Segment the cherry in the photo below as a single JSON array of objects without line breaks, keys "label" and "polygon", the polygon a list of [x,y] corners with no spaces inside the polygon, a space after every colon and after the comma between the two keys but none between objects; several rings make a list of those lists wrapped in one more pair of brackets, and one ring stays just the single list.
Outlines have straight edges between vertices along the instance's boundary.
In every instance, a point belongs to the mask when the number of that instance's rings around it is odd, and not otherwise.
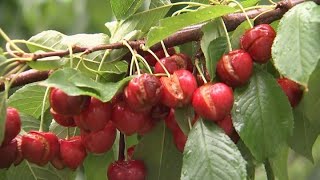
[{"label": "cherry", "polygon": [[172,131],[176,131],[177,129],[181,129],[180,128],[175,119],[174,111],[175,113],[174,109],[171,109],[169,115],[168,115],[166,119],[165,117],[165,123],[168,128]]},{"label": "cherry", "polygon": [[79,128],[89,131],[99,131],[103,129],[111,118],[111,110],[112,108],[111,103],[105,102],[107,103],[104,103],[97,99],[93,97],[91,99],[88,107],[78,115],[74,117],[75,122]]},{"label": "cherry", "polygon": [[63,115],[56,113],[51,107],[50,112],[56,122],[60,125],[66,127],[74,127],[76,126],[73,116]]},{"label": "cherry", "polygon": [[[196,77],[197,82],[199,86],[206,84],[205,83],[201,75],[199,74],[197,74]],[[205,67],[204,72],[204,74],[206,81],[210,81],[211,77],[210,79],[210,75],[207,69]]]},{"label": "cherry", "polygon": [[112,117],[111,119],[118,130],[119,130],[126,135],[131,135],[137,132],[138,132],[139,129],[143,128],[144,124],[148,121],[150,121],[150,119],[149,114],[140,112],[135,112],[131,109],[129,108],[125,102],[121,101],[119,101],[119,102],[115,104],[112,110]]},{"label": "cherry", "polygon": [[151,119],[147,121],[146,121],[143,126],[143,127],[138,130],[137,133],[141,136],[142,136],[150,132],[151,132],[151,131],[155,126],[157,122],[155,120]]},{"label": "cherry", "polygon": [[232,108],[234,99],[232,89],[226,85],[222,83],[218,83],[214,84],[206,84],[198,88],[194,93],[192,102],[195,112],[206,119],[213,121],[219,121],[224,119],[230,112]]},{"label": "cherry", "polygon": [[13,139],[18,135],[21,129],[21,120],[18,111],[14,108],[8,107],[6,111],[7,115],[6,116],[5,125],[5,129],[4,138],[2,144],[2,145],[9,144],[11,141]]},{"label": "cherry", "polygon": [[228,85],[233,87],[237,87],[243,85],[250,79],[253,69],[253,62],[249,54],[246,52],[242,50],[234,50],[225,55],[223,55],[221,59],[218,61],[217,66],[217,70],[216,72],[218,76],[222,81]]},{"label": "cherry", "polygon": [[271,57],[271,47],[273,43],[276,33],[273,29],[269,24],[260,24],[246,31],[244,35],[241,37],[240,41],[242,49],[243,49],[248,52],[254,61],[258,63],[266,63]]},{"label": "cherry", "polygon": [[[171,74],[180,69],[183,69],[191,71],[193,70],[193,66],[191,62],[191,60],[187,55],[180,53],[179,54],[175,54],[169,57],[165,57],[159,60],[161,61],[161,62],[168,71]],[[165,72],[160,63],[158,61],[155,65],[155,67],[154,72],[157,73],[165,73]]]},{"label": "cherry", "polygon": [[21,148],[22,136],[18,135],[18,137],[17,135],[15,139],[17,142],[17,150],[16,157],[14,163],[15,166],[17,166],[23,161],[23,157]]},{"label": "cherry", "polygon": [[[152,54],[151,54],[147,52],[143,52],[143,54],[142,52],[143,56],[146,60],[150,66],[154,66],[157,62],[157,61]],[[160,59],[161,59],[165,57],[165,54],[163,50],[162,49],[154,52],[156,56]],[[167,51],[169,55],[171,55],[175,54],[175,49],[173,48],[168,48]]]},{"label": "cherry", "polygon": [[149,74],[145,73],[137,76],[132,79],[129,83],[127,87],[125,88],[124,93],[126,103],[130,106],[132,110],[139,112],[148,111],[152,108],[152,106],[156,105],[160,100],[162,92],[162,86],[159,80],[156,76]]},{"label": "cherry", "polygon": [[60,142],[60,155],[64,165],[68,167],[73,170],[77,169],[78,166],[82,164],[84,160],[87,155],[85,148],[82,143],[82,140],[80,136],[75,136],[71,138],[66,140],[61,139]]},{"label": "cherry", "polygon": [[52,160],[51,161],[52,167],[53,165],[56,169],[61,170],[65,168],[65,165],[62,159],[61,158],[60,154],[58,155]]},{"label": "cherry", "polygon": [[143,162],[139,160],[129,160],[127,161],[116,161],[109,165],[107,172],[107,178],[110,180],[145,180],[146,178],[146,168]]},{"label": "cherry", "polygon": [[71,115],[69,116],[77,115],[86,108],[89,102],[89,97],[87,96],[70,96],[65,93],[61,90],[56,88],[52,88],[50,92],[49,101],[52,109],[57,113],[63,115]]},{"label": "cherry", "polygon": [[7,168],[9,168],[14,161],[15,161],[17,154],[17,143],[16,139],[14,139],[7,144],[1,146],[0,149],[0,169]]},{"label": "cherry", "polygon": [[132,159],[136,145],[132,145],[134,146],[130,146],[127,150],[127,159],[130,160]]},{"label": "cherry", "polygon": [[291,107],[294,107],[298,105],[302,98],[303,92],[301,88],[300,89],[300,85],[293,81],[289,79],[285,78],[279,78],[281,79],[277,79],[277,81],[280,86],[288,98],[289,101],[291,105]]},{"label": "cherry", "polygon": [[169,115],[170,109],[170,108],[162,104],[158,104],[154,106],[153,107],[150,114],[151,114],[151,118],[156,121],[159,121],[164,119]]},{"label": "cherry", "polygon": [[185,145],[187,140],[187,137],[180,128],[178,129],[177,129],[173,131],[173,135],[174,143],[177,149],[181,152],[185,151],[184,150]]},{"label": "cherry", "polygon": [[186,70],[177,70],[179,71],[175,71],[171,77],[161,77],[160,80],[163,86],[163,91],[161,100],[162,104],[172,108],[182,107],[190,103],[192,98],[193,93],[196,89],[197,87],[197,83],[195,78],[192,74],[192,73]]},{"label": "cherry", "polygon": [[228,115],[222,120],[217,122],[217,125],[224,130],[224,131],[230,138],[232,135],[235,131],[234,127],[233,127],[231,115],[230,114]]},{"label": "cherry", "polygon": [[106,126],[102,130],[94,132],[89,132],[89,133],[82,130],[81,131],[81,137],[84,145],[87,150],[88,151],[92,153],[99,154],[105,153],[106,152],[111,149],[116,137],[116,129],[113,124],[113,123],[109,121]]}]

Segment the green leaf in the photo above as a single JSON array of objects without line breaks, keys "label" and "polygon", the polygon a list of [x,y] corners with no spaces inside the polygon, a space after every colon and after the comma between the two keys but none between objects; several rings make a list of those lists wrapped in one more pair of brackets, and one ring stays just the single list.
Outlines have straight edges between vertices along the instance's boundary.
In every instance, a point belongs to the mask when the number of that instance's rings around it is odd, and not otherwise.
[{"label": "green leaf", "polygon": [[[231,45],[233,49],[239,49],[240,47],[240,39],[245,32],[247,30],[251,28],[249,23],[247,22],[249,21],[245,21],[239,25],[233,32],[231,38],[230,36]],[[253,21],[252,22],[253,24]]]},{"label": "green leaf", "polygon": [[99,155],[89,154],[86,158],[84,162],[84,169],[86,177],[89,180],[97,180],[106,179],[106,174],[109,164],[111,164],[114,160],[113,153],[112,151],[108,151],[108,152],[102,155]]},{"label": "green leaf", "polygon": [[26,161],[24,161],[18,166],[11,166],[9,170],[7,172],[7,180],[37,180],[41,179],[50,180],[74,180],[75,176],[75,171],[68,170],[67,168],[64,170],[58,170],[52,166],[50,165],[43,166],[41,167],[33,164]]},{"label": "green leaf", "polygon": [[270,164],[275,176],[276,176],[278,180],[287,180],[289,179],[288,174],[288,164],[287,166],[288,158],[288,153],[289,149],[288,146],[283,146],[276,155],[275,157],[269,159]]},{"label": "green leaf", "polygon": [[[290,137],[289,142],[291,148],[296,152],[302,155],[307,158],[311,161],[313,162],[313,158],[312,151],[313,145],[315,142],[320,133],[320,123],[314,124],[310,123],[311,121],[306,117],[306,113],[304,109],[306,107],[305,106],[302,101],[294,110],[294,124],[293,135]],[[316,120],[319,121],[318,117]]]},{"label": "green leaf", "polygon": [[223,55],[226,50],[227,46],[227,41],[226,37],[219,37],[210,42],[208,49],[208,59],[206,59],[206,66],[208,70],[211,80],[213,80],[216,75],[216,67],[217,63],[219,60]]},{"label": "green leaf", "polygon": [[80,129],[76,127],[65,127],[60,125],[54,120],[50,119],[52,120],[50,125],[49,127],[49,131],[55,133],[58,137],[63,139],[67,137],[68,133],[68,128],[69,128],[69,132],[71,136],[81,135],[80,134]]},{"label": "green leaf", "polygon": [[0,169],[0,179],[5,180],[7,179],[6,173],[8,171],[4,169]]},{"label": "green leaf", "polygon": [[255,68],[254,74],[253,74],[248,85],[244,87],[235,89],[234,95],[235,97],[234,106],[232,111],[233,123],[234,126],[241,138],[257,160],[262,162],[268,158],[272,157],[278,152],[282,145],[286,144],[288,139],[292,132],[293,128],[293,120],[292,109],[286,96],[274,78],[269,74],[259,68]]},{"label": "green leaf", "polygon": [[[40,120],[35,118],[34,117],[27,114],[23,113],[20,112],[19,114],[21,119],[21,123],[22,123],[21,127],[24,132],[28,132],[32,130],[34,130],[38,131],[40,126]],[[43,128],[44,131],[48,131],[50,122],[48,121],[44,121]]]},{"label": "green leaf", "polygon": [[255,168],[256,170],[255,160],[253,156],[250,151],[241,139],[236,144],[242,156],[245,160],[247,162],[246,166],[247,174],[247,180],[254,180],[255,178]]},{"label": "green leaf", "polygon": [[64,68],[66,69],[59,70],[50,75],[48,79],[40,84],[50,87],[54,87],[58,88],[62,90],[69,95],[75,96],[80,95],[86,95],[95,97],[99,99],[104,102],[110,101],[117,92],[122,90],[123,86],[127,84],[127,83],[132,77],[125,78],[118,82],[114,83],[113,82],[107,83],[100,83],[96,82],[79,71],[69,68]]},{"label": "green leaf", "polygon": [[[23,87],[18,90],[11,96],[10,97],[8,101],[8,105],[17,109],[21,112],[32,116],[36,118],[39,118],[41,114],[42,104],[44,97],[46,89],[46,87],[40,86],[36,84],[30,84]],[[46,99],[45,106],[45,110],[49,108],[49,104],[48,99]]]},{"label": "green leaf", "polygon": [[281,20],[279,25],[278,32],[273,44],[272,49],[272,57],[273,57],[275,66],[282,75],[303,85],[307,86],[308,81],[311,74],[314,70],[320,58],[320,9],[318,5],[313,2],[305,2],[294,7],[287,12]]},{"label": "green leaf", "polygon": [[171,1],[169,0],[151,0],[149,8],[151,9],[156,8],[162,6],[171,4]]},{"label": "green leaf", "polygon": [[247,174],[246,171],[246,163],[237,147],[227,135],[218,127],[214,123],[204,120],[199,120],[195,125],[191,131],[188,138],[185,148],[184,153],[182,171],[181,178],[182,180],[203,179],[220,179],[241,180],[246,179]]},{"label": "green leaf", "polygon": [[191,105],[184,107],[180,108],[176,108],[174,112],[175,118],[176,121],[181,129],[185,135],[188,135],[190,130],[191,123],[194,118],[195,115],[193,107]]},{"label": "green leaf", "polygon": [[69,60],[65,58],[61,58],[58,56],[51,56],[53,57],[49,57],[38,59],[36,60],[38,61],[32,61],[27,63],[32,69],[36,69],[41,71],[55,69],[59,68],[65,65],[68,61]]},{"label": "green leaf", "polygon": [[110,5],[111,3],[112,10],[114,14],[118,20],[125,19],[132,15],[133,14],[138,10],[141,5],[143,1],[141,0],[110,0]]},{"label": "green leaf", "polygon": [[179,179],[181,173],[182,155],[176,148],[174,144],[172,135],[166,127],[162,121],[157,126],[152,132],[147,134],[143,136],[139,143],[135,148],[134,159],[138,159],[143,160],[148,170],[147,179],[158,180],[169,180]]},{"label": "green leaf", "polygon": [[241,4],[244,8],[253,6],[259,3],[261,1],[259,0],[245,0],[240,2]]},{"label": "green leaf", "polygon": [[233,8],[228,6],[222,5],[215,5],[215,6],[204,8],[200,10],[193,12],[186,13],[181,15],[167,18],[160,20],[160,25],[157,27],[151,28],[150,32],[148,33],[146,45],[149,47],[162,40],[175,32],[185,27],[203,22],[234,12],[237,10]]},{"label": "green leaf", "polygon": [[0,143],[1,145],[4,138],[5,125],[6,117],[7,107],[7,103],[8,91],[6,90],[2,93],[0,93]]}]

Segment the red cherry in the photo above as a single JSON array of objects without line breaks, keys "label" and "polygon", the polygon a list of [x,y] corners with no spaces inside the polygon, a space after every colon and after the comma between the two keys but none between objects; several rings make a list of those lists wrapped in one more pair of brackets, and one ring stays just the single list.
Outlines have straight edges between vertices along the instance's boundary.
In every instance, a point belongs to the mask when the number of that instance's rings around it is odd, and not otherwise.
[{"label": "red cherry", "polygon": [[269,24],[260,24],[246,31],[244,35],[241,37],[240,41],[242,49],[243,49],[248,52],[254,61],[258,63],[266,63],[271,57],[271,47],[273,43],[276,33],[273,29]]},{"label": "red cherry", "polygon": [[230,114],[228,115],[222,120],[217,122],[217,125],[224,130],[225,133],[230,137],[232,136],[235,131],[234,127],[233,127],[231,115]]},{"label": "red cherry", "polygon": [[181,107],[182,107],[190,103],[192,98],[193,93],[196,89],[197,87],[197,83],[195,77],[189,71],[185,70],[177,70],[179,71],[175,71],[171,77],[161,77],[160,80],[163,86],[163,91],[161,100],[162,104],[172,108]]},{"label": "red cherry", "polygon": [[[199,86],[206,84],[205,83],[201,75],[199,74],[197,74],[196,79]],[[204,70],[204,74],[206,81],[208,81],[209,82],[211,78],[210,77],[208,70],[205,68]]]},{"label": "red cherry", "polygon": [[160,100],[162,92],[162,86],[159,80],[156,76],[149,74],[145,73],[137,76],[131,80],[126,88],[125,87],[124,94],[126,103],[128,104],[131,109],[137,112],[149,111],[152,107],[153,106],[157,104]]},{"label": "red cherry", "polygon": [[21,122],[20,117],[18,111],[14,108],[8,107],[6,111],[7,115],[6,116],[5,125],[5,129],[4,138],[2,144],[2,145],[9,144],[11,141],[13,139],[18,135],[21,129]]},{"label": "red cherry", "polygon": [[75,122],[79,128],[89,131],[98,131],[103,129],[111,118],[111,112],[112,106],[111,108],[111,103],[104,103],[97,99],[92,97],[90,101],[90,103],[88,107],[78,115],[74,117]]},{"label": "red cherry", "polygon": [[232,108],[234,99],[232,89],[226,85],[222,83],[217,83],[215,84],[206,84],[198,88],[195,92],[193,96],[192,104],[196,113],[208,120],[214,121],[216,122],[224,119],[230,112]]},{"label": "red cherry", "polygon": [[15,161],[17,154],[17,141],[14,139],[7,144],[1,146],[0,149],[0,169],[9,168],[14,161]]},{"label": "red cherry", "polygon": [[16,157],[14,163],[15,166],[17,166],[23,161],[23,157],[21,147],[22,140],[22,136],[18,135],[18,137],[17,135],[15,139],[17,142],[17,152]]},{"label": "red cherry", "polygon": [[88,151],[92,153],[99,154],[105,153],[111,149],[116,137],[116,129],[113,124],[112,122],[108,122],[106,126],[102,130],[94,132],[88,132],[90,133],[84,132],[82,129],[81,134],[81,136],[83,143],[87,150]]},{"label": "red cherry", "polygon": [[51,161],[52,167],[53,165],[56,169],[61,170],[65,168],[65,165],[63,161],[60,156],[60,154],[58,155],[52,160]]},{"label": "red cherry", "polygon": [[181,152],[185,151],[184,150],[185,145],[187,140],[187,136],[183,133],[181,129],[179,128],[180,129],[175,129],[177,130],[173,131],[173,135],[174,143],[177,149]]},{"label": "red cherry", "polygon": [[293,81],[289,79],[285,78],[279,78],[281,79],[277,79],[277,81],[280,86],[288,98],[289,101],[292,107],[294,107],[298,105],[302,98],[303,92],[301,88],[300,89],[300,85]]},{"label": "red cherry", "polygon": [[[160,60],[162,64],[163,64],[170,74],[171,74],[178,70],[183,69],[191,71],[193,70],[193,66],[191,62],[191,60],[187,55],[180,53],[179,54],[175,54],[169,57],[165,57],[161,59]],[[165,73],[165,72],[160,63],[158,61],[155,65],[155,67],[154,72],[157,73]]]},{"label": "red cherry", "polygon": [[130,160],[132,159],[136,145],[132,145],[134,146],[130,146],[127,150],[127,159]]},{"label": "red cherry", "polygon": [[60,155],[63,162],[65,166],[66,166],[73,170],[77,169],[78,166],[82,164],[84,160],[87,155],[85,148],[82,143],[81,137],[80,136],[76,136],[66,140],[61,139],[60,142]]},{"label": "red cherry", "polygon": [[221,59],[218,61],[217,66],[217,70],[216,72],[218,76],[222,81],[228,85],[233,87],[237,87],[245,84],[250,78],[252,73],[253,67],[253,62],[249,54],[242,50],[234,50],[225,55],[223,55]]},{"label": "red cherry", "polygon": [[109,165],[107,172],[107,178],[110,180],[145,180],[146,178],[146,168],[143,162],[139,160],[129,160],[127,161],[116,161]]},{"label": "red cherry", "polygon": [[57,113],[56,113],[51,107],[50,112],[56,122],[60,125],[66,127],[74,127],[76,126],[73,116],[62,115]]},{"label": "red cherry", "polygon": [[[150,66],[154,66],[157,62],[157,61],[152,54],[151,54],[147,52],[143,52],[143,54],[142,52],[143,56],[146,60]],[[154,52],[156,56],[160,59],[164,58],[165,56],[165,54],[163,50],[162,49]],[[171,55],[175,54],[175,49],[173,48],[168,48],[167,51],[169,55]]]},{"label": "red cherry", "polygon": [[174,111],[175,113],[174,109],[171,109],[169,115],[168,115],[166,119],[165,117],[165,123],[168,128],[172,131],[176,131],[177,129],[181,129],[180,128],[175,119]]},{"label": "red cherry", "polygon": [[135,112],[128,107],[126,103],[119,101],[121,102],[116,103],[113,108],[112,111],[112,117],[111,119],[118,130],[127,135],[131,135],[137,132],[144,126],[145,122],[150,121],[150,116],[146,113],[139,112]]},{"label": "red cherry", "polygon": [[56,88],[52,88],[50,93],[49,100],[51,107],[56,113],[63,115],[71,115],[69,116],[77,115],[86,108],[89,102],[89,97],[87,96],[70,96],[65,93],[61,90]]},{"label": "red cherry", "polygon": [[156,125],[157,122],[154,120],[150,118],[150,120],[146,121],[143,126],[143,127],[138,130],[137,133],[141,136],[142,136],[152,131],[152,130]]}]

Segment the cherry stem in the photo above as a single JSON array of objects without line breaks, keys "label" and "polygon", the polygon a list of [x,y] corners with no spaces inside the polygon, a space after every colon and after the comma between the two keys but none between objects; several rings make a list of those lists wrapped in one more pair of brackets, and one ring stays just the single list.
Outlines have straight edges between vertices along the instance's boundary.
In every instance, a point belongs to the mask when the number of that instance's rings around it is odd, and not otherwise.
[{"label": "cherry stem", "polygon": [[68,140],[70,137],[70,129],[71,128],[67,127],[67,132],[66,139]]},{"label": "cherry stem", "polygon": [[[45,106],[47,98],[50,88],[51,87],[47,87],[43,98],[41,111],[40,124],[39,131],[41,132],[43,131],[44,117]],[[69,130],[68,133],[67,138],[69,134]]]},{"label": "cherry stem", "polygon": [[72,46],[70,45],[68,45],[69,52],[70,60],[70,68],[74,67],[73,66],[73,53]]},{"label": "cherry stem", "polygon": [[267,177],[267,180],[275,180],[274,172],[273,171],[270,163],[268,159],[264,164],[265,165],[265,169]]},{"label": "cherry stem", "polygon": [[274,10],[273,8],[269,10],[267,10],[257,15],[253,20],[254,21],[259,17],[262,15]]},{"label": "cherry stem", "polygon": [[192,124],[190,118],[188,118],[188,123],[190,131],[192,128]]},{"label": "cherry stem", "polygon": [[165,57],[170,57],[170,56],[163,41],[161,41],[161,45],[165,54]]},{"label": "cherry stem", "polygon": [[0,34],[12,47],[16,50],[21,53],[23,53],[25,52],[16,45],[16,44],[11,41],[11,40],[1,28],[0,29]]},{"label": "cherry stem", "polygon": [[[98,73],[101,69],[103,64],[106,59],[107,55],[108,56],[110,52],[110,50],[106,50],[101,61],[100,61],[98,69]],[[96,81],[98,81],[99,75],[97,72],[96,77]]]},{"label": "cherry stem", "polygon": [[229,35],[225,24],[223,19],[221,18],[220,18],[223,28],[225,32],[228,46],[229,51],[232,51],[232,47]]},{"label": "cherry stem", "polygon": [[234,2],[236,5],[237,3],[237,5],[241,10],[244,14],[251,28],[253,28],[253,25],[250,20],[245,10],[241,4],[235,0],[229,0],[229,2]]},{"label": "cherry stem", "polygon": [[138,59],[139,60],[144,64],[150,73],[150,74],[154,74],[153,73],[148,63],[145,59],[145,58],[140,55],[141,54],[136,54],[136,55]]},{"label": "cherry stem", "polygon": [[133,75],[133,70],[134,66],[133,68],[134,62],[134,60],[132,56],[130,63],[130,69],[129,74],[130,76]]},{"label": "cherry stem", "polygon": [[136,54],[129,44],[126,40],[124,40],[122,41],[123,45],[124,45],[128,48],[132,55],[132,60],[134,60],[134,62],[135,62],[138,74],[140,75],[140,71],[139,64],[137,59]]},{"label": "cherry stem", "polygon": [[200,67],[199,66],[199,61],[197,58],[195,61],[195,65],[201,77],[205,84],[207,83],[207,81],[203,73],[202,72]]},{"label": "cherry stem", "polygon": [[171,75],[170,74],[164,65],[156,55],[154,52],[149,49],[147,51],[154,57],[161,66],[169,78]]},{"label": "cherry stem", "polygon": [[119,145],[118,160],[121,161],[125,160],[125,139],[124,134],[120,132]]}]

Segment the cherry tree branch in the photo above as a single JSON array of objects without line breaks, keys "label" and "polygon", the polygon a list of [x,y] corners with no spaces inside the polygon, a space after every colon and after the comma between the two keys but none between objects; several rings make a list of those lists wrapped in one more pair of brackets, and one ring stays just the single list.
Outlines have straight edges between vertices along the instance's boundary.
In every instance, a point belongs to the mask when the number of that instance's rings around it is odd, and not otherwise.
[{"label": "cherry tree branch", "polygon": [[[277,7],[273,10],[261,8],[247,11],[248,18],[253,18],[264,12],[267,12],[256,19],[254,23],[256,24],[270,23],[281,18],[289,9],[298,4],[306,1],[302,0],[284,0],[277,3]],[[183,29],[175,33],[164,40],[166,47],[171,47],[183,44],[188,42],[201,40],[202,34],[201,28],[203,24],[192,26]],[[19,74],[15,81],[12,83],[12,87],[18,86],[30,83],[32,82],[44,80],[48,77],[48,71],[29,70],[23,73]],[[116,43],[99,45],[92,47],[82,47],[76,46],[72,47],[72,53],[78,53],[83,52],[84,54],[88,54],[95,51],[110,49],[120,49],[126,47],[121,41]],[[244,21],[246,20],[245,14],[241,13],[233,13],[223,17],[225,23],[228,31],[232,31]],[[38,53],[32,53],[24,54],[23,57],[30,57],[34,60],[46,57],[55,56],[59,56],[61,57],[69,55],[69,50],[61,50],[61,51]],[[131,47],[135,49],[139,49],[141,44],[145,44],[145,40],[138,40],[136,41],[130,41],[128,42]],[[151,47],[152,51],[158,50],[162,48],[160,42]],[[0,91],[4,90],[4,82],[0,82]],[[318,4],[320,4],[320,0],[311,0]]]}]

